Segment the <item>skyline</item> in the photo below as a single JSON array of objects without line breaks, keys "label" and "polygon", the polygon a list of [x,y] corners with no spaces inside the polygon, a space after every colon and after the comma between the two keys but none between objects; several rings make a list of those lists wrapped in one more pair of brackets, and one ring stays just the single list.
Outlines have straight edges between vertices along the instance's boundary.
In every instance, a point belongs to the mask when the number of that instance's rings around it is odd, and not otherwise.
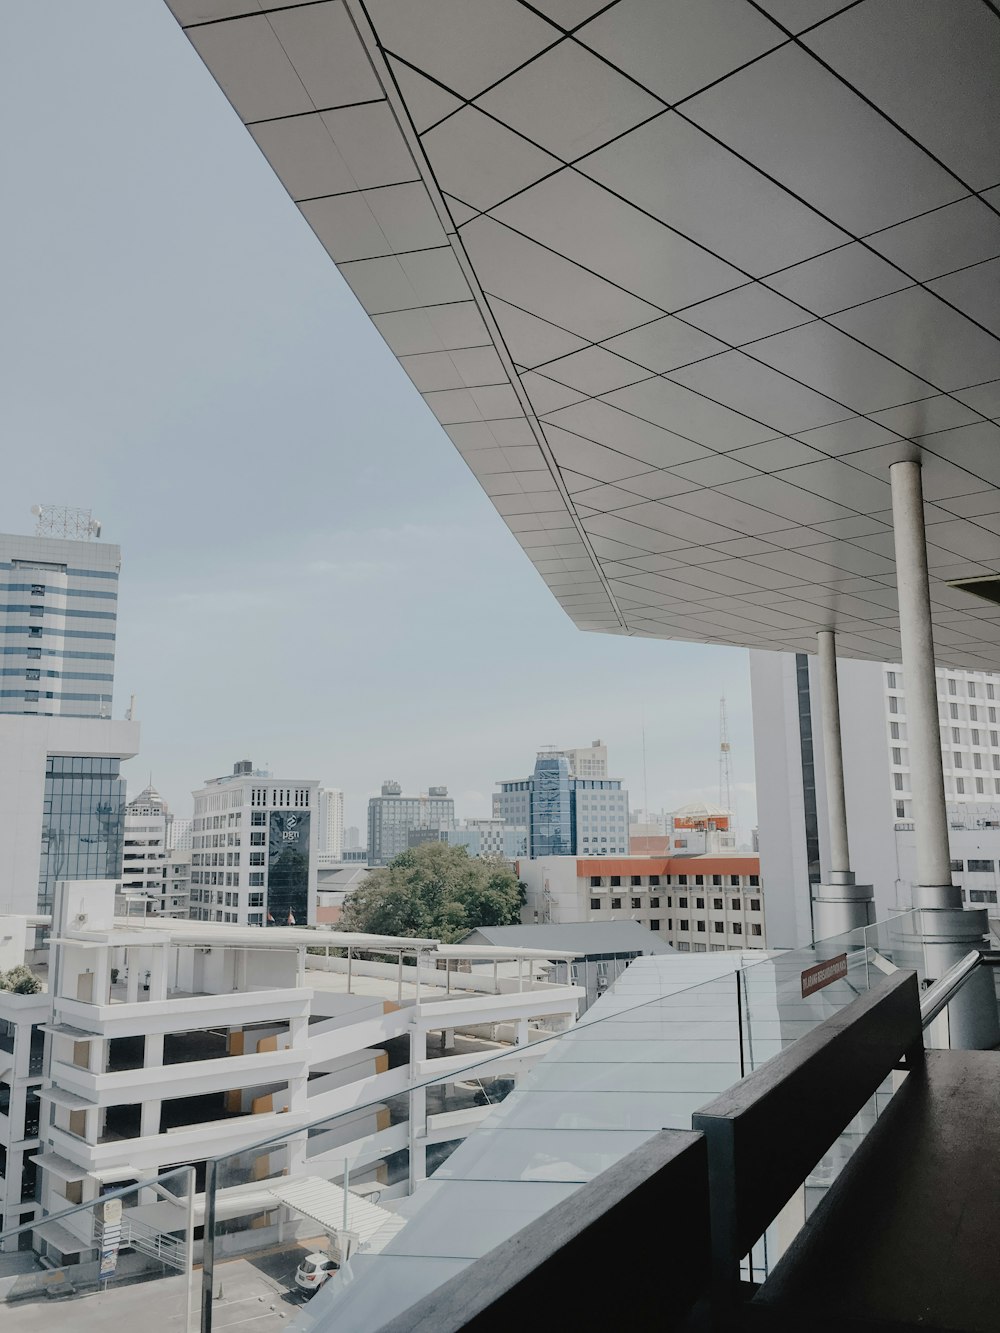
[{"label": "skyline", "polygon": [[649,802],[654,809],[717,793],[718,699],[727,695],[742,826],[750,831],[754,804],[747,654],[742,650],[580,633],[564,615],[301,218],[169,14],[157,0],[116,1],[87,13],[67,3],[14,11],[2,65],[0,104],[11,118],[26,104],[34,108],[8,155],[11,207],[1,224],[7,250],[21,259],[9,276],[2,396],[8,457],[0,530],[31,533],[34,502],[91,507],[123,554],[114,715],[120,717],[136,693],[142,752],[123,768],[133,795],[152,778],[174,811],[185,814],[192,790],[246,757],[280,775],[312,777],[345,790],[345,822],[363,827],[365,801],[390,776],[410,791],[445,782],[462,816],[488,815],[494,779],[529,771],[538,747],[604,741],[635,806],[643,800],[641,727],[645,717]]}]

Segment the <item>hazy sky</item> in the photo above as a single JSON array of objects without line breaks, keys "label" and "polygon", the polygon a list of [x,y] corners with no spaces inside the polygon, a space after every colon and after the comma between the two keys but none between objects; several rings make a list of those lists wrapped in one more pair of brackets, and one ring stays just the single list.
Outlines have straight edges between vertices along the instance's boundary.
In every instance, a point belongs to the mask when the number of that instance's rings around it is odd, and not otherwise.
[{"label": "hazy sky", "polygon": [[123,552],[114,713],[120,717],[135,691],[143,751],[126,769],[133,794],[152,778],[178,814],[190,813],[190,790],[246,757],[282,776],[314,778],[345,789],[348,822],[363,826],[366,799],[391,775],[409,792],[447,783],[461,815],[487,814],[494,781],[527,773],[540,745],[576,746],[603,737],[635,807],[643,804],[642,726],[645,722],[649,805],[655,808],[718,795],[718,698],[727,696],[743,831],[755,819],[747,657],[743,651],[579,633],[559,608],[288,198],[160,0],[36,0],[4,7],[0,65],[0,117],[5,128],[0,403],[3,437],[0,531],[31,532],[33,502],[90,506]]}]

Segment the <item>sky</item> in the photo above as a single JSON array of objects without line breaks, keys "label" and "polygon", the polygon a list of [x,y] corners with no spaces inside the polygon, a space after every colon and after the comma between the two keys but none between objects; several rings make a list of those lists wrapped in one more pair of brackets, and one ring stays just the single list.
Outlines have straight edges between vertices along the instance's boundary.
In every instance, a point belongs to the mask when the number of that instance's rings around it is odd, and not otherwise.
[{"label": "sky", "polygon": [[151,778],[178,816],[191,813],[191,791],[244,757],[282,777],[313,778],[344,789],[347,823],[364,828],[366,801],[391,776],[409,793],[445,783],[461,816],[486,816],[496,780],[527,775],[540,746],[576,747],[602,738],[634,808],[671,809],[692,799],[719,799],[719,698],[726,697],[741,832],[747,838],[755,816],[748,660],[743,650],[581,633],[561,610],[309,230],[161,0],[49,0],[5,7],[0,60],[0,117],[8,129],[3,158],[0,414],[3,438],[0,531],[33,532],[35,502],[90,507],[122,550],[114,714],[121,717],[135,693],[142,752],[123,767],[133,795]]}]

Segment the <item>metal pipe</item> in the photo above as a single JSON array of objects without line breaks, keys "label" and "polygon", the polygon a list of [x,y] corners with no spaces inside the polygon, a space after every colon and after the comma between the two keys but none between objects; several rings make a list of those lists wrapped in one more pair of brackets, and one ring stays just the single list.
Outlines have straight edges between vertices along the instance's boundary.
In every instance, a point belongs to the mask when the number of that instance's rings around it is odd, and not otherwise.
[{"label": "metal pipe", "polygon": [[924,520],[921,467],[917,460],[901,460],[890,466],[896,576],[902,661],[907,703],[907,730],[914,812],[917,874],[913,906],[932,908],[962,908],[960,893],[952,881],[942,758]]},{"label": "metal pipe", "polygon": [[210,1157],[206,1162],[205,1196],[203,1241],[201,1333],[212,1333],[214,1260],[216,1213],[217,1162]]},{"label": "metal pipe", "polygon": [[820,682],[820,698],[826,783],[826,796],[829,830],[830,871],[834,883],[839,875],[849,875],[851,871],[845,790],[835,632],[823,629],[817,635]]},{"label": "metal pipe", "polygon": [[945,1009],[950,1002],[983,960],[982,952],[973,949],[952,966],[925,992],[920,1001],[921,1024],[924,1029]]}]

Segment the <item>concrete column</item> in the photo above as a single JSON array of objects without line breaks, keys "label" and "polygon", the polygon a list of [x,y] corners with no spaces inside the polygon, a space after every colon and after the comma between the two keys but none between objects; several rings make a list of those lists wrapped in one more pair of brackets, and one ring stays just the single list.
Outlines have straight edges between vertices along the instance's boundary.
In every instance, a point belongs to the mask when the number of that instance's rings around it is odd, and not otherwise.
[{"label": "concrete column", "polygon": [[[921,468],[916,459],[894,463],[890,469],[901,648],[906,704],[907,743],[909,748],[917,862],[917,882],[913,887],[913,908],[918,909],[917,930],[922,942],[926,977],[932,981],[972,948],[985,947],[988,930],[986,910],[962,911],[961,890],[952,881],[940,733],[924,522]],[[951,1047],[963,1049],[988,1049],[1000,1043],[997,1005],[990,970],[979,967],[948,1008]]]},{"label": "concrete column", "polygon": [[[426,1087],[411,1087],[409,1094],[408,1154],[409,1158],[409,1189],[412,1193],[417,1185],[426,1178]],[[423,1077],[420,1066],[426,1061],[426,1031],[414,1025],[410,1032],[410,1073],[411,1083]]]},{"label": "concrete column", "polygon": [[[161,1106],[161,1099],[142,1101],[140,1116],[140,1135],[144,1137],[160,1134]],[[144,1069],[160,1068],[163,1064],[164,1038],[163,1034],[147,1034],[145,1038]],[[164,951],[157,949],[153,956],[160,955]]]},{"label": "concrete column", "polygon": [[817,634],[820,687],[820,703],[826,783],[826,791],[829,832],[829,882],[815,886],[813,893],[813,915],[814,937],[817,941],[840,935],[870,924],[873,919],[873,889],[871,885],[857,885],[850,864],[850,859],[843,763],[835,632],[825,629]]}]

